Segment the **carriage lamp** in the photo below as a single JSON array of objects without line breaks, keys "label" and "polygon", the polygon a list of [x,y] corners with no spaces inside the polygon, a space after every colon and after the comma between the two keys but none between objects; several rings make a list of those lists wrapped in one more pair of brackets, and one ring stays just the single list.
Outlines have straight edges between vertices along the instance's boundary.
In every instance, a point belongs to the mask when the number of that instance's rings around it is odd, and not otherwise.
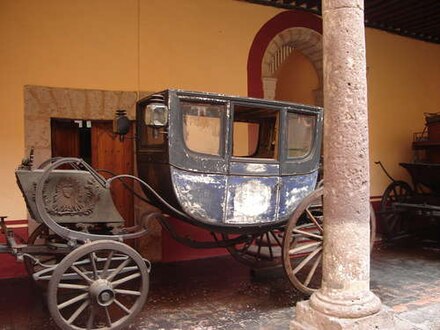
[{"label": "carriage lamp", "polygon": [[119,136],[120,141],[123,141],[125,135],[129,132],[130,128],[130,121],[126,114],[126,110],[116,110],[116,114],[114,119],[113,122],[113,132]]},{"label": "carriage lamp", "polygon": [[150,103],[145,107],[145,111],[144,120],[146,125],[148,126],[159,127],[163,127],[167,124],[168,120],[168,108],[166,105],[159,103]]}]

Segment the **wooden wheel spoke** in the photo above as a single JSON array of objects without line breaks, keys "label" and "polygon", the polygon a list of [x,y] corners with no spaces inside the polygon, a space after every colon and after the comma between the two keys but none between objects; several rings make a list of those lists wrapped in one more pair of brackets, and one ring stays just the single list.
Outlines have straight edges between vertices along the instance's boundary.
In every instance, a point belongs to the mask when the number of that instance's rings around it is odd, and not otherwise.
[{"label": "wooden wheel spoke", "polygon": [[293,249],[289,250],[289,255],[294,255],[298,253],[299,252],[312,248],[317,247],[322,245],[322,242],[316,242],[312,243],[300,245],[297,247]]},{"label": "wooden wheel spoke", "polygon": [[77,267],[74,265],[72,265],[71,268],[76,273],[86,281],[86,282],[91,283],[93,282],[92,279],[91,279],[82,271]]},{"label": "wooden wheel spoke", "polygon": [[89,254],[89,256],[92,267],[93,272],[93,276],[95,280],[99,278],[98,272],[96,264],[96,254],[93,252]]},{"label": "wooden wheel spoke", "polygon": [[71,316],[67,321],[68,324],[72,324],[78,317],[86,308],[89,304],[89,303],[88,299],[81,304],[81,305]]},{"label": "wooden wheel spoke", "polygon": [[87,291],[89,288],[89,286],[85,285],[74,284],[68,283],[59,283],[58,287],[64,289],[69,289],[78,290]]},{"label": "wooden wheel spoke", "polygon": [[114,299],[114,303],[120,308],[127,314],[130,314],[130,309],[129,309],[119,301],[116,299]]},{"label": "wooden wheel spoke", "polygon": [[108,327],[111,327],[112,323],[110,314],[107,306],[104,306],[105,313],[106,317],[106,322]]},{"label": "wooden wheel spoke", "polygon": [[314,233],[301,230],[298,229],[294,229],[293,232],[297,234],[299,234],[305,236],[309,238],[315,239],[322,240],[322,235],[318,235]]},{"label": "wooden wheel spoke", "polygon": [[90,313],[87,323],[87,329],[92,329],[93,327],[93,325],[95,317],[95,307],[91,306],[90,307]]},{"label": "wooden wheel spoke", "polygon": [[319,222],[318,221],[315,217],[310,211],[309,209],[306,209],[306,213],[307,213],[309,219],[314,223],[321,233],[323,233],[323,229]]},{"label": "wooden wheel spoke", "polygon": [[250,247],[251,246],[251,242],[253,241],[244,243],[243,247],[240,249],[240,253],[242,254],[246,254],[246,253]]},{"label": "wooden wheel spoke", "polygon": [[141,274],[140,272],[136,272],[136,273],[130,275],[112,282],[113,287],[117,287],[117,286],[132,280],[141,276]]},{"label": "wooden wheel spoke", "polygon": [[112,281],[116,275],[120,273],[123,268],[129,264],[131,259],[128,256],[127,259],[122,262],[108,277],[107,279],[108,281]]},{"label": "wooden wheel spoke", "polygon": [[312,252],[299,264],[298,265],[293,271],[294,275],[295,274],[299,271],[314,257],[322,250],[322,246],[321,246]]},{"label": "wooden wheel spoke", "polygon": [[141,292],[137,291],[121,289],[115,289],[114,291],[119,294],[128,295],[136,296],[140,296],[141,294]]},{"label": "wooden wheel spoke", "polygon": [[103,268],[101,276],[104,278],[106,278],[108,270],[112,260],[114,253],[114,252],[115,251],[111,250],[105,263]]},{"label": "wooden wheel spoke", "polygon": [[261,246],[262,248],[264,234],[260,235],[258,239],[257,238],[258,244],[257,254],[255,256],[256,259],[259,260],[261,255]]},{"label": "wooden wheel spoke", "polygon": [[268,244],[267,242],[269,250],[270,258],[271,259],[273,259],[274,255],[273,256],[273,251],[271,242],[269,234],[269,232],[266,233],[266,238],[268,242]]},{"label": "wooden wheel spoke", "polygon": [[392,227],[392,229],[396,227],[398,223],[398,218],[396,216],[392,216],[389,220],[389,225],[391,229]]},{"label": "wooden wheel spoke", "polygon": [[69,306],[80,301],[88,298],[89,293],[87,292],[86,292],[71,299],[64,302],[65,303],[60,304],[57,306],[59,310],[64,309],[64,308]]},{"label": "wooden wheel spoke", "polygon": [[304,281],[304,285],[307,286],[309,285],[315,273],[317,268],[320,263],[322,258],[322,254],[321,253],[315,261],[312,267],[307,276],[306,280]]},{"label": "wooden wheel spoke", "polygon": [[282,247],[282,243],[275,233],[272,231],[270,231],[270,233],[274,238],[278,245],[278,246]]}]

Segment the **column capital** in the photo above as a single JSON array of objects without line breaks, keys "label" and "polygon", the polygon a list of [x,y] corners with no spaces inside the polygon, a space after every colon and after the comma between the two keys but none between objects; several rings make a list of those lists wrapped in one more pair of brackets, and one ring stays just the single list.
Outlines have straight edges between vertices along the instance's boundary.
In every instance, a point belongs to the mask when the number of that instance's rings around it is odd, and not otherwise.
[{"label": "column capital", "polygon": [[326,0],[328,1],[323,1],[323,11],[330,10],[345,8],[354,9],[352,8],[364,10],[364,0]]}]

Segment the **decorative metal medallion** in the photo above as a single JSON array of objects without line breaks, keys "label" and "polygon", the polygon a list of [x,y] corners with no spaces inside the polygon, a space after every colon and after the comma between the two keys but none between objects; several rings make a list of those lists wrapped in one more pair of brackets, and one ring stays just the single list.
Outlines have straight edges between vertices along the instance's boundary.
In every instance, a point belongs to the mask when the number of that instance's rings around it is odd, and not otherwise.
[{"label": "decorative metal medallion", "polygon": [[99,199],[100,191],[98,186],[94,180],[90,179],[85,182],[81,182],[71,177],[62,177],[58,179],[54,179],[55,182],[51,182],[46,186],[50,189],[45,189],[44,194],[44,198],[47,211],[49,214],[61,216],[86,216],[93,213],[97,200]]}]

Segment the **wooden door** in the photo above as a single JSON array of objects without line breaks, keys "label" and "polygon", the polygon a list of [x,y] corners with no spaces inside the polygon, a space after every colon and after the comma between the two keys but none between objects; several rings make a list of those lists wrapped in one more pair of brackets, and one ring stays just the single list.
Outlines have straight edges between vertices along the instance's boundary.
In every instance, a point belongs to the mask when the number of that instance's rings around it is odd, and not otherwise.
[{"label": "wooden door", "polygon": [[[91,152],[92,159],[91,164],[95,169],[101,169],[109,171],[115,174],[133,174],[134,170],[134,161],[133,126],[122,141],[112,133],[112,121],[92,121],[91,140],[92,149]],[[125,226],[132,226],[134,222],[134,213],[133,194],[125,187],[123,183],[117,180],[112,182],[112,196],[116,207],[126,222]],[[124,180],[125,184],[132,189],[133,187],[133,180]],[[107,178],[110,174],[101,173]]]},{"label": "wooden door", "polygon": [[[134,168],[134,160],[133,127],[122,142],[112,133],[112,121],[91,121],[91,128],[85,127],[85,121],[81,122],[84,124],[81,129],[74,120],[66,120],[52,119],[51,123],[52,153],[52,157],[75,157],[82,158],[89,163],[96,169],[101,169],[109,171],[116,174],[133,174]],[[131,226],[134,222],[134,212],[133,195],[119,182],[112,183],[112,196],[115,204],[122,217],[126,220],[126,226]],[[133,186],[133,181],[126,181],[129,186]],[[110,175],[102,173],[106,178]]]},{"label": "wooden door", "polygon": [[51,119],[51,135],[52,157],[80,157],[80,146],[79,127],[73,120],[69,120]]}]

